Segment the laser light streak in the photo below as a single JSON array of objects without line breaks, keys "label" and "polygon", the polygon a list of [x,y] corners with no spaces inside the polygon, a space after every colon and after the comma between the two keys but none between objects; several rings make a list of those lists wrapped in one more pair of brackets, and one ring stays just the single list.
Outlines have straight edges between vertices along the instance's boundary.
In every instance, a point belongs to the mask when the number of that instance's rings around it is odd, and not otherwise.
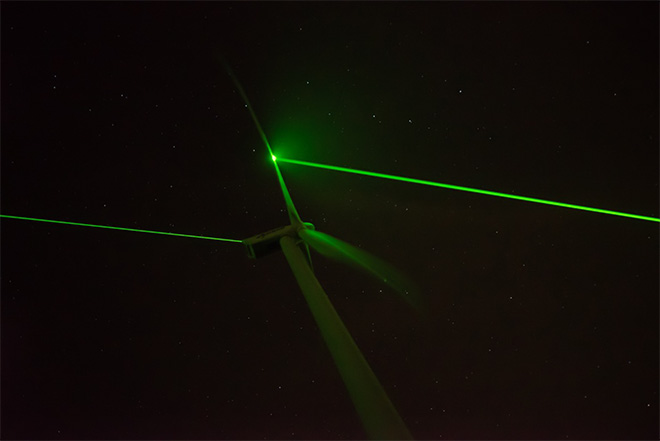
[{"label": "laser light streak", "polygon": [[120,227],[109,226],[89,224],[64,221],[53,220],[34,218],[6,215],[0,215],[0,218],[4,218],[24,220],[53,223],[80,226],[108,229],[127,231],[146,233],[164,235],[192,238],[211,240],[241,243],[243,241],[239,240],[213,237],[175,233],[136,229]]},{"label": "laser light streak", "polygon": [[660,218],[633,214],[577,205],[540,199],[473,188],[417,179],[404,177],[388,174],[367,171],[310,162],[278,157],[276,162],[283,163],[287,163],[330,170],[393,180],[456,190],[506,198],[536,203],[599,213],[655,222],[660,222]]}]

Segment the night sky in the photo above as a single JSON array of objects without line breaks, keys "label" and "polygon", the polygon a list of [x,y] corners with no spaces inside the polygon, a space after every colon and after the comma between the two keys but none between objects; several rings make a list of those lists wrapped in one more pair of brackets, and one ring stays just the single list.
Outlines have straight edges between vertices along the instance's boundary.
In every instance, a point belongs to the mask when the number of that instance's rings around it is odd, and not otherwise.
[{"label": "night sky", "polygon": [[[239,239],[289,223],[273,165],[244,104],[220,60],[225,58],[242,84],[276,154],[286,157],[658,217],[658,53],[658,3],[448,3],[2,3],[2,214]],[[420,316],[386,286],[351,267],[312,254],[317,276],[413,435],[420,439],[658,439],[659,229],[656,223],[285,164],[280,165],[302,219],[391,263],[419,284],[426,307]],[[282,253],[250,261],[242,244],[2,219],[2,439],[353,439],[366,437],[345,388]]]}]

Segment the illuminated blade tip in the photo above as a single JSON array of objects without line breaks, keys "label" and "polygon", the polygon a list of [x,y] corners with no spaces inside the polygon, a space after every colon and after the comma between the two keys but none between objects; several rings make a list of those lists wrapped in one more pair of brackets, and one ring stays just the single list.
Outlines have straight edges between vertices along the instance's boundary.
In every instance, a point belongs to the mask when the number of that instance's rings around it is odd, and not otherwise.
[{"label": "illuminated blade tip", "polygon": [[273,162],[276,162],[277,161],[277,157],[275,155],[271,155],[271,160],[272,158]]}]

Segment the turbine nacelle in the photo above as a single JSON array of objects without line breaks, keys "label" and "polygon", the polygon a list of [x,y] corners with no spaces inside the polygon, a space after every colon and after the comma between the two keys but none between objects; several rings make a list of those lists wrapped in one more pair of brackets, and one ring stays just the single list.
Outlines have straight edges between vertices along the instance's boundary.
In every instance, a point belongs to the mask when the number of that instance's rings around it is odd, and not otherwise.
[{"label": "turbine nacelle", "polygon": [[289,236],[295,238],[297,244],[302,241],[298,233],[302,229],[306,229],[315,230],[315,226],[311,223],[302,221],[301,226],[293,225],[287,225],[272,229],[243,240],[242,242],[246,247],[249,258],[257,259],[277,251],[281,250],[280,239],[284,236]]}]

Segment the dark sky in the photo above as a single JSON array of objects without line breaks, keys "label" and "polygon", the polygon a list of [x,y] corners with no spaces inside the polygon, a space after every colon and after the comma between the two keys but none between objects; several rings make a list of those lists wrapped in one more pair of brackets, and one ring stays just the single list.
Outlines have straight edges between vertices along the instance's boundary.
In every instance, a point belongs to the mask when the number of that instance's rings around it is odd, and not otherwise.
[{"label": "dark sky", "polygon": [[[64,3],[2,2],[2,214],[241,239],[288,223],[274,169],[252,120],[220,60],[223,56],[240,79],[276,155],[658,217],[658,3],[536,3]],[[419,283],[426,306],[426,319],[407,307],[393,291],[353,269],[314,254],[315,273],[414,436],[423,439],[658,439],[658,358],[659,224],[643,221],[283,164],[282,171],[301,216],[327,232],[384,258]],[[251,262],[240,244],[2,219],[2,439],[348,439],[365,437],[349,398],[282,253]]]}]

